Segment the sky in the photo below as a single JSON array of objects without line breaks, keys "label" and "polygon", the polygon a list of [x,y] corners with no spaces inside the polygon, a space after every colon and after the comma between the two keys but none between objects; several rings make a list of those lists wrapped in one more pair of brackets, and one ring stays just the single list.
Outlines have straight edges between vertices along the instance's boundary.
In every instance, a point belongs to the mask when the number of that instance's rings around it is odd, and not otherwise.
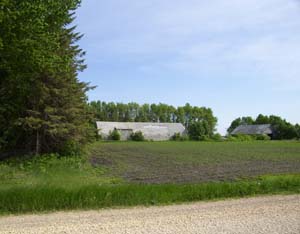
[{"label": "sky", "polygon": [[81,6],[77,11],[77,30],[85,35],[78,44],[88,53],[85,58],[88,68],[79,75],[79,79],[97,86],[95,90],[88,92],[89,100],[98,100],[110,102],[164,103],[180,107],[186,103],[196,106],[211,107],[218,120],[217,130],[223,135],[233,119],[242,116],[256,116],[261,113],[267,115],[278,115],[293,123],[300,123],[300,0],[152,0],[83,0]]}]

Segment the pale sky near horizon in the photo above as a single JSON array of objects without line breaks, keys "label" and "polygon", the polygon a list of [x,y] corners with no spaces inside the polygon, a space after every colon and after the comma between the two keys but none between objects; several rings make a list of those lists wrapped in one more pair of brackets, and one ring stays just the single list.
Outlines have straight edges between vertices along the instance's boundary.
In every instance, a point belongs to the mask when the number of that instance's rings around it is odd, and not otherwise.
[{"label": "pale sky near horizon", "polygon": [[233,119],[240,116],[250,116],[255,117],[260,113],[268,115],[273,114],[281,116],[293,123],[300,123],[300,0],[140,0],[83,0],[82,5],[77,11],[77,30],[85,35],[78,44],[87,51],[86,60],[88,68],[78,76],[82,80],[98,87],[89,93],[89,100],[97,100],[117,102],[164,103],[176,106],[183,105],[188,102],[192,105],[211,107],[218,119],[218,131],[224,134]]}]

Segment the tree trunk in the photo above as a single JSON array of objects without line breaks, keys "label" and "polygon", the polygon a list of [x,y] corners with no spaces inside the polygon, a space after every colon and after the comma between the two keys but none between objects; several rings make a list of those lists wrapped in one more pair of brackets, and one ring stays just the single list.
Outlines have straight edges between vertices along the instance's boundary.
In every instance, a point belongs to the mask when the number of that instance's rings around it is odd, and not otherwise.
[{"label": "tree trunk", "polygon": [[36,135],[36,147],[35,154],[38,155],[40,154],[40,137],[39,130],[37,130]]}]

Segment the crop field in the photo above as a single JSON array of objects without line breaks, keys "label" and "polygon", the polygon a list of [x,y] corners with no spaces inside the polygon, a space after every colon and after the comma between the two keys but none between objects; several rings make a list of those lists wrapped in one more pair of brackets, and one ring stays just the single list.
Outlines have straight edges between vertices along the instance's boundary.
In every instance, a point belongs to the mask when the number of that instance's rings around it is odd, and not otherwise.
[{"label": "crop field", "polygon": [[295,142],[172,142],[97,142],[87,147],[85,156],[78,157],[74,156],[66,157],[61,157],[57,155],[45,155],[41,157],[17,158],[0,162],[0,215],[63,210],[86,209],[97,209],[106,207],[169,204],[194,201],[249,196],[254,196],[260,194],[283,194],[300,193],[300,143]]},{"label": "crop field", "polygon": [[287,174],[300,173],[300,142],[278,142],[274,141],[260,142],[254,141],[252,142],[107,142],[95,144],[90,150],[89,160],[94,167],[100,167],[105,169],[105,175],[113,177],[119,177],[128,182],[153,184],[168,183],[195,183],[217,181],[230,181],[266,175]]}]

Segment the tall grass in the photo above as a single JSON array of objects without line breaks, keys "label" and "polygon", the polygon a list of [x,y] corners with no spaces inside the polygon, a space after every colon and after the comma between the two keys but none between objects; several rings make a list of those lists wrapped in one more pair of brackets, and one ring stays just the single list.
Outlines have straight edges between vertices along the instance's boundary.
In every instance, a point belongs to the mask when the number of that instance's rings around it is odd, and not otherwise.
[{"label": "tall grass", "polygon": [[38,212],[64,210],[85,209],[96,209],[108,207],[127,206],[168,204],[175,203],[228,198],[249,196],[261,194],[294,193],[300,193],[300,175],[286,175],[282,176],[268,176],[259,178],[255,180],[249,180],[233,182],[212,183],[189,185],[178,185],[174,184],[156,185],[136,185],[132,184],[106,185],[92,184],[67,187],[63,187],[54,185],[36,185],[28,186],[21,185],[9,187],[0,187],[0,214],[10,214],[32,212]]},{"label": "tall grass", "polygon": [[118,179],[105,176],[105,169],[101,167],[96,168],[91,166],[84,157],[61,157],[55,154],[51,154],[38,157],[17,158],[5,161],[0,163],[0,190],[9,187],[14,187],[19,185],[28,186],[53,186],[64,187],[80,186],[93,183],[98,184],[113,183]]}]

